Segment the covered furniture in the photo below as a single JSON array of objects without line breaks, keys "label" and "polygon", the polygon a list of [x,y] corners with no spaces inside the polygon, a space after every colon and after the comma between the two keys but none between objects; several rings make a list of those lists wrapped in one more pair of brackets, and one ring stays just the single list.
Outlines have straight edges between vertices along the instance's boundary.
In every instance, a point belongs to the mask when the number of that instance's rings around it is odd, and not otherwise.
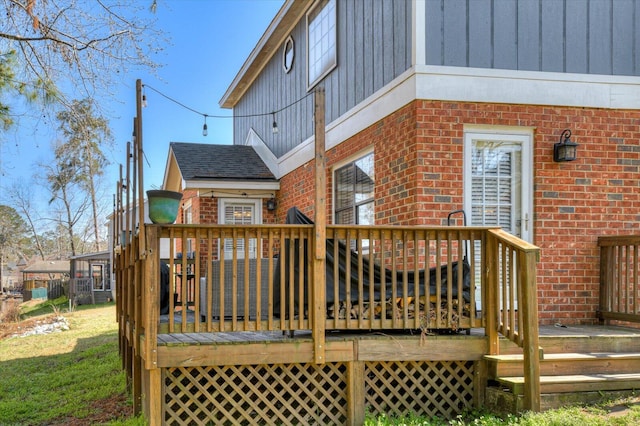
[{"label": "covered furniture", "polygon": [[[254,320],[257,316],[257,301],[258,259],[236,259],[236,268],[235,293],[234,289],[234,273],[233,260],[224,260],[224,272],[221,267],[221,261],[212,261],[212,281],[211,290],[212,306],[210,315],[214,318],[220,318],[221,297],[220,292],[221,277],[223,277],[224,289],[224,317],[233,316],[233,300],[237,301],[237,310],[234,315],[242,317],[247,315]],[[269,271],[269,259],[263,257],[260,261],[260,284],[261,295],[260,299],[261,317],[266,318],[268,311],[269,291],[268,287]],[[208,304],[207,277],[200,277],[200,312],[204,321],[209,313]],[[249,304],[245,307],[245,284],[249,286]],[[248,281],[245,273],[246,263],[248,263]]]}]

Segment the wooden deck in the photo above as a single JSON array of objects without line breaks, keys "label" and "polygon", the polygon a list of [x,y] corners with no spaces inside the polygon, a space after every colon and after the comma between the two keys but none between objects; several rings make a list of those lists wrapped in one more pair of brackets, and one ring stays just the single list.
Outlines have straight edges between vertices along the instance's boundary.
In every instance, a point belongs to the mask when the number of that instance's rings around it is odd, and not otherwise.
[{"label": "wooden deck", "polygon": [[[279,331],[263,332],[231,332],[158,334],[158,346],[202,345],[247,344],[252,343],[297,342],[312,339],[312,334],[310,330],[296,331],[293,336]],[[623,337],[640,338],[640,329],[627,326],[595,325],[543,326],[539,326],[539,336],[541,343],[552,338],[591,338],[596,337],[613,339]],[[453,334],[445,333],[441,334],[433,333],[422,335],[421,330],[394,330],[383,332],[370,332],[338,331],[328,332],[326,338],[331,341],[351,339],[355,340],[376,339],[397,339],[402,340],[419,338],[424,340],[450,338],[466,338],[466,331]],[[478,337],[484,337],[484,328],[472,328],[467,335]]]},{"label": "wooden deck", "polygon": [[[291,335],[280,331],[158,334],[159,367],[210,365],[227,365],[231,356],[236,362],[250,364],[290,362],[304,358],[304,362],[312,362],[308,349],[314,340],[311,330],[300,330]],[[419,330],[357,331],[334,331],[326,333],[327,361],[344,361],[381,359],[390,360],[450,360],[454,352],[460,360],[480,360],[486,353],[487,340],[483,328],[474,328],[467,332],[451,333],[423,333]],[[571,352],[578,353],[605,349],[609,341],[609,352],[622,340],[636,340],[640,351],[640,329],[620,326],[596,325],[571,325],[567,326],[543,326],[539,327],[540,345],[543,353]],[[522,349],[503,337],[500,341],[500,354],[522,353]],[[201,357],[194,357],[193,352],[198,352]],[[182,358],[179,353],[188,353]]]},{"label": "wooden deck", "polygon": [[[123,365],[131,379],[135,409],[145,413],[152,424],[220,423],[261,419],[284,424],[362,424],[365,412],[405,414],[412,412],[431,416],[452,417],[461,411],[482,404],[486,379],[483,356],[499,353],[504,338],[525,355],[525,406],[536,407],[538,339],[537,318],[535,265],[539,249],[497,229],[478,227],[388,227],[326,226],[321,244],[334,263],[314,257],[312,247],[319,245],[313,225],[263,225],[241,226],[217,225],[146,225],[145,236],[118,248],[116,261],[119,319]],[[184,272],[183,279],[163,286],[160,259],[160,242],[164,238],[170,248],[165,276],[170,279]],[[221,241],[234,249],[229,260],[218,247]],[[186,252],[187,241],[197,242],[195,257]],[[183,286],[185,276],[199,287]],[[161,315],[162,298],[168,301]],[[262,401],[258,411],[254,401]]]}]

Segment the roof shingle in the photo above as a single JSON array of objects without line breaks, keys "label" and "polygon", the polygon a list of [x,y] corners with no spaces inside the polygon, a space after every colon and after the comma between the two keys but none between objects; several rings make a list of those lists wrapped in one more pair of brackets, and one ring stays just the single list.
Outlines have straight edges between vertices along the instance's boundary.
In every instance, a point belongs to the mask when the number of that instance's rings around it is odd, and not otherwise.
[{"label": "roof shingle", "polygon": [[256,152],[251,146],[241,145],[221,145],[175,142],[171,142],[170,146],[184,180],[261,180],[276,181],[275,177]]}]

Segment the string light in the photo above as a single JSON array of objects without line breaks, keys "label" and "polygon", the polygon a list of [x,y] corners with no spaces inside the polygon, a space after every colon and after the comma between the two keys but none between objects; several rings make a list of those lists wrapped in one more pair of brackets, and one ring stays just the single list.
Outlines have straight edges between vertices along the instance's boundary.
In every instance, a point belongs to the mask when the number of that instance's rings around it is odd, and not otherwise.
[{"label": "string light", "polygon": [[[272,133],[276,135],[279,131],[275,118],[275,114],[283,111],[295,105],[314,94],[314,91],[310,92],[293,102],[279,109],[270,112],[242,115],[215,115],[204,113],[186,105],[183,103],[173,98],[150,86],[143,84],[143,90],[146,87],[168,100],[196,114],[203,116],[205,122],[203,126],[203,137],[208,135],[206,120],[208,118],[224,119],[237,118],[261,117],[271,115],[273,119],[272,124]],[[143,105],[146,101],[146,97],[143,93]]]},{"label": "string light", "polygon": [[145,88],[143,84],[142,89],[142,107],[145,108],[147,107],[147,102]]}]

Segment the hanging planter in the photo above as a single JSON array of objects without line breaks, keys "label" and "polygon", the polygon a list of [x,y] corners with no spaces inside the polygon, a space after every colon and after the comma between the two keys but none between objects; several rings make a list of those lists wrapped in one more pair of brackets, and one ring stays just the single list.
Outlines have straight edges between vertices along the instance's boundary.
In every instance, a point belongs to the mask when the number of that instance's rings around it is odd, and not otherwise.
[{"label": "hanging planter", "polygon": [[177,215],[181,198],[183,193],[165,190],[148,190],[147,194],[149,209],[149,219],[155,224],[171,224],[175,222]]}]

